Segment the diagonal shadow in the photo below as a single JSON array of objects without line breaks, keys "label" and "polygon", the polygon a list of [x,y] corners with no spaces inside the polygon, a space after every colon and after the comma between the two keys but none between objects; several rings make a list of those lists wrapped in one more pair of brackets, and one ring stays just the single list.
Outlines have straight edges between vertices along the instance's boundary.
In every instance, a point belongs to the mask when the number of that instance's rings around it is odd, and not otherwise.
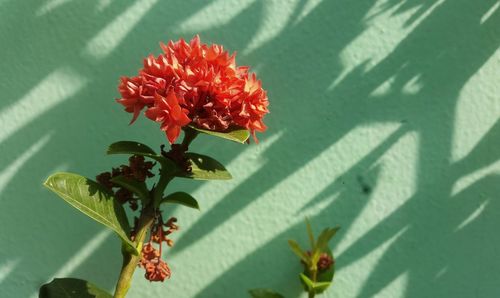
[{"label": "diagonal shadow", "polygon": [[[397,236],[359,290],[359,297],[373,297],[403,274],[407,285],[405,297],[444,296],[451,287],[457,295],[473,296],[478,287],[486,297],[494,296],[495,290],[492,286],[498,274],[491,270],[487,280],[481,280],[473,277],[482,275],[479,266],[469,266],[473,273],[467,273],[467,262],[457,260],[459,256],[466,259],[470,245],[457,249],[457,243],[462,243],[468,234],[465,229],[459,238],[452,237],[458,224],[466,220],[480,205],[483,210],[472,225],[485,230],[488,235],[494,234],[495,203],[487,203],[496,191],[496,176],[485,176],[459,195],[452,195],[452,188],[458,178],[468,175],[472,169],[487,165],[498,160],[498,154],[493,154],[496,130],[493,135],[488,134],[477,146],[483,152],[470,163],[471,168],[457,167],[450,160],[456,103],[463,87],[497,50],[500,42],[498,11],[481,24],[481,19],[496,2],[486,1],[479,4],[466,1],[445,1],[439,5],[403,39],[393,52],[370,70],[354,69],[335,86],[325,101],[317,100],[323,108],[301,106],[296,112],[315,115],[324,122],[327,118],[334,129],[328,131],[322,130],[325,142],[314,142],[315,148],[306,147],[312,142],[306,131],[297,126],[292,119],[300,119],[300,115],[293,115],[287,135],[274,144],[265,154],[268,162],[262,169],[229,195],[188,231],[176,249],[182,250],[197,242],[219,225],[287,177],[267,174],[278,166],[281,172],[289,175],[301,167],[301,160],[305,163],[358,124],[400,120],[420,135],[417,190],[404,204],[346,250],[338,259],[339,268],[347,267]],[[283,246],[274,243],[274,238],[272,244],[267,244],[242,260],[200,292],[199,297],[207,297],[233,288],[241,288],[246,280],[238,275],[253,271],[253,264],[262,264],[272,255],[278,255]],[[306,19],[295,28],[290,28],[255,53],[262,55],[271,51],[281,53],[292,47],[300,53],[300,46],[288,40],[309,44],[314,42],[289,36],[311,31],[311,19]],[[360,206],[354,198],[360,193],[351,193],[348,199],[335,199],[346,204],[342,211],[350,217],[341,224],[349,227],[360,213]],[[322,2],[309,17],[324,20],[329,12],[338,23],[337,29],[346,20],[334,14],[335,4]],[[326,37],[320,46],[336,54],[347,42],[341,38],[335,46]],[[260,71],[262,76],[280,77],[280,68],[269,59],[269,67]],[[487,252],[490,259],[495,257],[491,252],[499,243],[497,236],[488,243],[484,236],[479,243],[492,249],[480,249]],[[389,94],[373,95],[373,90],[394,77]],[[247,279],[261,281],[263,285],[280,285],[283,279],[269,283],[270,274],[264,273],[267,278],[251,278]],[[329,207],[314,219],[334,218],[335,210]],[[293,227],[275,237],[277,242],[282,242],[286,233],[291,238],[297,228]],[[431,7],[437,1],[413,1],[413,6]],[[415,79],[420,85],[417,91],[408,92],[406,86]],[[455,265],[461,268],[461,273],[448,274],[442,270]],[[461,274],[467,276],[474,283],[459,287]],[[280,261],[277,266],[266,267],[276,272],[288,272]],[[362,18],[356,18],[343,10],[349,21],[362,23]],[[313,118],[307,125],[308,132],[318,128]],[[323,73],[336,75],[341,72],[325,62],[331,69]],[[483,268],[491,268],[484,257],[477,257]],[[295,93],[293,86],[287,91],[295,95],[289,98],[300,98],[301,92]],[[307,152],[298,156],[283,148]],[[445,257],[453,248],[456,258],[449,259]],[[277,94],[287,94],[286,87],[277,90]],[[291,141],[290,131],[300,138]],[[468,203],[450,203],[457,198]],[[454,220],[448,221],[447,214],[453,214]],[[397,11],[408,9],[404,3]],[[346,116],[334,114],[340,109]],[[316,84],[322,86],[321,77]],[[416,12],[422,16],[423,9]],[[314,71],[310,76],[315,80]]]},{"label": "diagonal shadow", "polygon": [[[95,61],[88,57],[82,57],[82,50],[89,40],[130,7],[134,1],[114,1],[102,12],[98,12],[93,5],[79,1],[70,1],[47,14],[37,16],[37,10],[42,4],[38,1],[2,2],[0,36],[8,47],[2,47],[0,67],[9,70],[9,75],[1,80],[2,99],[0,103],[0,120],[16,122],[23,114],[9,115],[1,112],[8,110],[32,112],[34,107],[16,105],[18,99],[24,97],[57,68],[69,69],[86,80],[85,86],[66,97],[64,87],[53,81],[42,90],[61,97],[61,101],[41,113],[33,112],[34,117],[27,120],[25,125],[19,126],[0,143],[1,158],[0,163],[0,207],[6,211],[0,220],[3,227],[0,236],[9,240],[0,250],[0,265],[15,264],[7,273],[2,273],[2,295],[9,297],[27,297],[38,291],[38,287],[54,274],[71,275],[89,279],[110,290],[115,281],[120,262],[116,249],[120,247],[119,240],[101,233],[101,227],[67,207],[41,186],[46,176],[57,168],[81,173],[92,178],[96,171],[109,168],[120,159],[105,160],[104,148],[110,140],[133,138],[156,144],[165,138],[160,134],[150,134],[144,139],[144,131],[154,129],[143,124],[128,133],[118,126],[114,128],[103,123],[128,123],[128,115],[114,113],[117,107],[113,100],[116,96],[116,87],[119,76],[125,73],[134,73],[140,65],[138,58],[146,55],[144,44],[158,49],[158,41],[173,37],[172,27],[211,2],[196,6],[194,1],[179,2],[178,12],[173,10],[165,4],[158,4],[145,15],[105,59]],[[30,94],[30,103],[37,103],[36,94]],[[96,275],[95,268],[100,268],[100,274]],[[42,105],[44,94],[39,94]],[[138,61],[135,66],[129,61]],[[40,210],[51,210],[46,213]]]}]

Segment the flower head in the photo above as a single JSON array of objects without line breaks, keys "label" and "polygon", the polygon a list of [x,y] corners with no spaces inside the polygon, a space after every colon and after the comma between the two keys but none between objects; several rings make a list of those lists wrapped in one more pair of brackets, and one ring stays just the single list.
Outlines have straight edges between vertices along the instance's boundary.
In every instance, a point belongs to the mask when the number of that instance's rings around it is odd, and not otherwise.
[{"label": "flower head", "polygon": [[161,124],[161,129],[165,132],[170,143],[174,143],[179,136],[181,128],[188,125],[192,125],[204,129],[223,132],[231,127],[241,127],[250,131],[255,139],[255,131],[262,132],[267,128],[261,119],[268,113],[268,101],[267,96],[255,74],[249,72],[249,67],[236,66],[235,59],[235,54],[230,55],[221,45],[209,45],[201,43],[199,37],[195,36],[189,43],[183,40],[160,45],[164,52],[156,57],[151,55],[144,60],[144,65],[136,77],[122,77],[119,89],[121,96],[117,101],[124,106],[126,111],[133,114],[131,123],[135,121],[142,110],[146,107],[146,117]]}]

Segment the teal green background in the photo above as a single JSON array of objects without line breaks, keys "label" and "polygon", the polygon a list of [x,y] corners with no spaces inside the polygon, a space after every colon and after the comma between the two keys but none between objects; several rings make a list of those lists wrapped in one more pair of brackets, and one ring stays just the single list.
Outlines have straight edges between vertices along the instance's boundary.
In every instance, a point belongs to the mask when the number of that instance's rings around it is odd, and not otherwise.
[{"label": "teal green background", "polygon": [[179,207],[167,211],[178,217],[181,230],[173,238],[177,245],[164,254],[173,272],[171,280],[151,284],[142,278],[142,270],[137,270],[129,297],[246,297],[247,288],[270,287],[292,298],[301,296],[298,280],[300,265],[285,243],[291,237],[306,245],[304,217],[309,216],[316,231],[326,226],[342,225],[331,246],[338,260],[335,284],[323,297],[500,297],[500,232],[500,149],[500,3],[495,0],[335,0],[245,1],[75,0],[0,0],[0,128],[0,292],[2,297],[35,297],[39,286],[54,277],[72,276],[87,279],[111,291],[121,263],[119,239],[76,211],[41,186],[47,176],[57,170],[74,171],[90,177],[124,161],[123,157],[108,157],[103,154],[108,144],[119,140],[137,140],[156,148],[167,141],[156,124],[144,119],[129,127],[130,116],[115,101],[119,76],[136,74],[145,55],[160,53],[159,42],[200,34],[202,41],[222,44],[232,51],[238,51],[237,64],[252,66],[268,91],[271,113],[266,119],[269,130],[259,136],[261,143],[247,146],[200,136],[192,146],[199,152],[213,156],[225,163],[235,179],[227,182],[176,181],[171,190],[185,189],[199,199],[201,212]]}]

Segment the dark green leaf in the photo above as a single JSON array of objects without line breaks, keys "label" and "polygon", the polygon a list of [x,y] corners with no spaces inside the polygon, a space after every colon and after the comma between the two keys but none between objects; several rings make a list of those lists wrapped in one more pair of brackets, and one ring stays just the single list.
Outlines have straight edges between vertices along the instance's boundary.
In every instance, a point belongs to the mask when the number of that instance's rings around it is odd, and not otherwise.
[{"label": "dark green leaf", "polygon": [[110,192],[97,183],[80,175],[69,173],[56,173],[48,178],[44,185],[57,194],[64,200],[83,213],[100,223],[112,229],[122,240],[134,255],[139,253],[128,237],[130,229],[123,207],[114,198]]},{"label": "dark green leaf", "polygon": [[214,159],[210,157],[204,155],[193,153],[186,153],[185,155],[190,162],[192,171],[188,173],[184,172],[178,173],[177,176],[199,180],[228,180],[232,178],[230,174],[225,168],[224,166]]},{"label": "dark green leaf", "polygon": [[84,280],[72,278],[57,278],[47,284],[43,285],[40,289],[39,294],[39,298],[112,298],[112,295],[101,289],[89,282]]},{"label": "dark green leaf", "polygon": [[141,182],[134,179],[128,178],[124,176],[118,176],[116,177],[111,179],[111,182],[115,183],[125,188],[134,193],[140,198],[144,205],[148,203],[149,197],[149,192],[148,190],[145,182]]},{"label": "dark green leaf", "polygon": [[120,141],[112,144],[108,147],[107,154],[122,154],[139,155],[151,158],[159,162],[164,170],[171,172],[178,170],[176,164],[171,160],[161,155],[157,155],[154,150],[147,146],[141,143],[132,141]]},{"label": "dark green leaf", "polygon": [[253,289],[248,291],[253,298],[284,298],[284,296],[272,290],[268,289]]},{"label": "dark green leaf", "polygon": [[223,132],[219,132],[207,130],[199,128],[193,126],[189,126],[199,132],[210,135],[226,139],[240,143],[245,143],[249,137],[250,135],[249,131],[246,129],[237,127],[231,128]]},{"label": "dark green leaf", "polygon": [[288,240],[289,245],[292,251],[303,261],[307,264],[310,262],[309,257],[306,253],[306,252],[301,249],[298,243],[294,240]]},{"label": "dark green leaf", "polygon": [[183,192],[176,192],[169,195],[162,200],[161,203],[170,203],[179,204],[192,208],[200,210],[199,205],[195,198],[193,198],[190,194]]}]

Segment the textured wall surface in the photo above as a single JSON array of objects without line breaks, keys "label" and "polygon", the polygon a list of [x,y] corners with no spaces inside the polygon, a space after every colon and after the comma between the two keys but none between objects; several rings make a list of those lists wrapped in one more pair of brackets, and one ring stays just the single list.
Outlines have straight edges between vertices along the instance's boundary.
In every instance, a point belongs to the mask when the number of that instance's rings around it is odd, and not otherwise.
[{"label": "textured wall surface", "polygon": [[302,297],[296,275],[301,266],[288,249],[286,240],[293,237],[306,244],[304,217],[309,215],[316,230],[338,224],[343,227],[332,243],[338,269],[335,284],[324,297],[500,297],[500,234],[498,230],[500,223],[500,3],[496,0],[296,0],[284,1],[254,0],[172,1],[150,0],[0,0],[0,211],[0,297],[36,297],[38,286],[54,277],[72,276],[87,279],[111,291],[121,263],[119,239],[76,211],[41,186],[46,176],[57,170],[77,172],[90,177],[124,161],[121,157],[105,157],[104,152],[108,144],[121,139],[139,140],[155,148],[166,141],[156,124],[143,119],[128,127],[129,117],[115,101],[119,76],[135,74],[146,54],[161,52],[157,42],[200,34],[204,42],[217,42],[238,53],[237,63],[252,66],[268,91],[272,112],[266,119],[269,131],[260,135],[261,144],[247,146],[201,137],[193,144],[198,152],[212,155],[226,164],[235,178],[229,182],[178,182],[171,189],[186,189],[200,200],[202,212],[179,207],[168,211],[179,218],[182,230],[175,236],[176,246],[165,254],[174,274],[169,282],[151,284],[142,278],[142,270],[136,273],[129,297],[246,297],[246,288],[271,287],[291,297]]}]

